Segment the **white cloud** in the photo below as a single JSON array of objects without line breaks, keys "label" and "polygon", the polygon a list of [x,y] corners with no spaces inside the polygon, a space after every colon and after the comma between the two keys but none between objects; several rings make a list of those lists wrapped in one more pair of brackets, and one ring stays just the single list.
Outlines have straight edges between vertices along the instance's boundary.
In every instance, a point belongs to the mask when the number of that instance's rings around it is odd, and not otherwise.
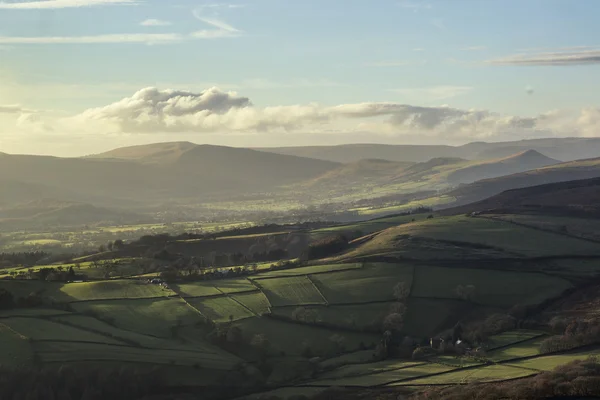
[{"label": "white cloud", "polygon": [[156,19],[146,19],[139,24],[142,26],[152,27],[165,26],[170,26],[172,23],[169,21],[162,20]]},{"label": "white cloud", "polygon": [[390,89],[389,91],[414,99],[442,100],[455,97],[469,92],[474,88],[467,86],[458,86],[444,85],[442,86],[416,88],[412,88]]},{"label": "white cloud", "polygon": [[530,53],[526,52],[496,59],[489,60],[485,63],[492,65],[519,66],[566,66],[581,65],[600,64],[600,49],[572,48],[565,51],[559,51],[536,53]]},{"label": "white cloud", "polygon": [[[193,14],[196,19],[216,29],[206,29],[193,32],[191,35],[196,38],[205,38],[203,39],[219,38],[234,37],[241,36],[242,32],[226,22],[217,17],[217,15],[210,16],[204,15],[203,10],[207,5],[193,11]],[[214,7],[220,7],[223,5],[211,5]]]},{"label": "white cloud", "polygon": [[[325,106],[314,103],[285,106],[272,106],[260,107],[253,105],[250,99],[234,92],[226,92],[213,87],[202,91],[166,90],[146,88],[120,100],[101,107],[91,108],[78,114],[66,117],[48,113],[37,113],[19,106],[3,106],[10,113],[0,114],[3,130],[8,134],[13,130],[18,134],[54,135],[66,138],[71,136],[101,141],[100,137],[139,137],[152,142],[151,136],[164,140],[186,138],[203,135],[213,141],[233,143],[235,137],[254,135],[257,141],[271,141],[283,134],[298,138],[310,135],[312,141],[338,135],[364,139],[385,136],[387,140],[401,141],[406,138],[423,142],[433,139],[445,142],[462,142],[476,140],[512,140],[518,138],[558,136],[600,136],[600,107],[589,107],[578,111],[556,110],[534,116],[505,115],[488,110],[462,109],[443,105],[427,107],[401,103],[385,103],[371,102]],[[13,129],[6,121],[12,119]]]},{"label": "white cloud", "polygon": [[85,7],[111,5],[132,5],[139,4],[140,0],[46,0],[44,1],[30,1],[10,2],[0,1],[0,9],[17,9],[21,10],[36,9],[51,9],[68,8]]},{"label": "white cloud", "polygon": [[131,34],[113,34],[82,36],[56,36],[22,37],[0,36],[0,44],[12,44],[16,45],[33,44],[101,44],[124,43],[142,43],[151,44],[170,43],[184,40],[185,36],[173,33],[159,34],[150,34],[135,33]]}]

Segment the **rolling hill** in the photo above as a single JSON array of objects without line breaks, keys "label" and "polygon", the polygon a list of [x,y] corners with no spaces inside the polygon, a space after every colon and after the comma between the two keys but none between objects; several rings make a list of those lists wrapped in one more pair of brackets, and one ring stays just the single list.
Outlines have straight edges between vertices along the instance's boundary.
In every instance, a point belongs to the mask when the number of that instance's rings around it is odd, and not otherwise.
[{"label": "rolling hill", "polygon": [[452,157],[473,160],[504,158],[514,154],[532,149],[555,159],[566,161],[595,157],[600,151],[600,138],[545,138],[505,142],[474,142],[459,146],[433,145],[400,145],[378,144],[353,144],[333,146],[319,146],[264,148],[258,148],[258,150],[282,154],[293,155],[345,163],[374,158],[396,161],[424,162],[432,158],[445,157]]},{"label": "rolling hill", "polygon": [[600,158],[594,158],[557,164],[524,172],[495,178],[478,181],[458,188],[448,193],[448,195],[457,198],[455,205],[462,205],[478,201],[498,194],[506,190],[522,188],[550,183],[595,178],[600,176]]},{"label": "rolling hill", "polygon": [[[120,149],[104,154],[82,158],[62,158],[42,156],[12,155],[0,155],[0,181],[9,181],[21,187],[22,196],[12,196],[11,203],[36,199],[29,196],[36,194],[101,205],[131,207],[178,199],[194,198],[196,202],[202,198],[236,195],[274,190],[282,185],[310,179],[337,167],[337,163],[261,152],[247,149],[175,143],[161,144]],[[64,192],[63,196],[55,195]]]}]

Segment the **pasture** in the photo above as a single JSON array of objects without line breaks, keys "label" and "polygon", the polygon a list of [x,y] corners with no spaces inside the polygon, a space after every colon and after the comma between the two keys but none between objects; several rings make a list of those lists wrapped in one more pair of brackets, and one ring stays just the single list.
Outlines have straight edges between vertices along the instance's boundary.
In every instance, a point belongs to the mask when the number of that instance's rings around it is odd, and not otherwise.
[{"label": "pasture", "polygon": [[549,298],[558,296],[573,285],[561,278],[540,273],[507,271],[484,269],[425,266],[420,266],[415,269],[414,283],[411,295],[416,297],[433,298],[460,299],[457,287],[472,285],[474,289],[468,300],[478,304],[489,306],[508,307],[517,304],[527,305],[532,304],[537,304]]},{"label": "pasture", "polygon": [[198,298],[188,299],[188,303],[202,314],[211,320],[217,323],[222,323],[246,318],[253,317],[254,313],[244,306],[227,296],[222,296],[220,297]]},{"label": "pasture", "polygon": [[6,367],[12,368],[30,366],[33,360],[34,353],[30,343],[27,338],[19,334],[4,324],[2,319],[0,322],[0,365]]},{"label": "pasture", "polygon": [[308,276],[298,276],[296,277],[287,277],[263,279],[257,279],[253,281],[258,285],[274,307],[283,306],[305,305],[318,304],[324,304],[327,302]]},{"label": "pasture", "polygon": [[401,282],[406,284],[409,289],[411,285],[413,277],[413,267],[409,265],[395,264],[376,263],[374,264],[368,264],[362,269],[352,270],[313,275],[312,280],[330,304],[360,303],[376,301],[389,301],[394,300],[394,287]]},{"label": "pasture", "polygon": [[172,328],[179,325],[191,325],[203,320],[199,312],[180,299],[174,298],[162,298],[158,299],[118,300],[93,301],[73,303],[73,307],[76,311],[94,316],[101,320],[109,321],[119,328],[158,337],[168,338],[172,336]]},{"label": "pasture", "polygon": [[534,356],[539,354],[540,344],[546,337],[542,336],[515,344],[508,347],[495,350],[492,351],[487,354],[487,358],[495,362],[503,361],[513,359]]},{"label": "pasture", "polygon": [[500,381],[534,375],[538,372],[530,370],[503,365],[491,365],[475,369],[459,370],[438,375],[389,384],[388,386],[409,385],[414,386],[418,385],[422,386],[431,385],[450,385],[463,384],[477,382],[489,382]]},{"label": "pasture", "polygon": [[158,298],[176,295],[173,291],[162,287],[158,285],[150,284],[140,280],[124,279],[122,280],[110,280],[90,282],[74,283],[67,283],[62,286],[61,291],[64,294],[72,301],[108,300],[109,299],[131,299]]}]

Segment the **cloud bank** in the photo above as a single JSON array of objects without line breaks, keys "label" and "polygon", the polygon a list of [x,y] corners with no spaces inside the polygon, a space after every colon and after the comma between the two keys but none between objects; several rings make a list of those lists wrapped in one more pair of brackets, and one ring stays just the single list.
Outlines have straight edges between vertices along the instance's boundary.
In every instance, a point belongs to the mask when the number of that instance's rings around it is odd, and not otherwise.
[{"label": "cloud bank", "polygon": [[487,63],[493,65],[516,66],[567,66],[600,64],[600,50],[596,49],[588,49],[581,47],[565,51],[561,51],[534,53],[527,52],[496,59],[488,60]]}]

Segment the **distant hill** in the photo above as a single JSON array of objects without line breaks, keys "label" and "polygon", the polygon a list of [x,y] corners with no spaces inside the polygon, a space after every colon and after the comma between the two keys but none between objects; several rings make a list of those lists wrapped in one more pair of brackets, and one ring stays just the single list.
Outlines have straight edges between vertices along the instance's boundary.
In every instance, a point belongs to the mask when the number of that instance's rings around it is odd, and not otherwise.
[{"label": "distant hill", "polygon": [[414,164],[409,162],[396,162],[378,159],[368,159],[340,165],[340,166],[304,183],[303,186],[315,189],[320,187],[328,189],[334,186],[351,187],[357,185],[367,185],[374,184],[383,180],[386,180],[390,177],[401,173]]},{"label": "distant hill", "polygon": [[364,159],[378,158],[393,161],[424,162],[433,158],[446,157],[460,158],[475,160],[504,158],[517,153],[529,150],[534,150],[554,159],[565,161],[596,157],[600,154],[600,138],[545,138],[518,141],[490,143],[486,142],[474,142],[459,146],[431,145],[400,145],[378,144],[353,144],[333,146],[313,146],[262,148],[258,148],[258,150],[275,153],[300,156],[345,163],[358,161]]},{"label": "distant hill", "polygon": [[458,188],[448,193],[449,196],[453,196],[457,198],[455,205],[460,205],[475,202],[498,194],[506,190],[522,188],[550,183],[576,180],[594,178],[600,177],[600,158],[594,158],[557,164],[524,172],[491,179],[487,179],[475,182]]},{"label": "distant hill", "polygon": [[542,154],[535,150],[528,150],[526,151],[517,153],[504,158],[489,160],[466,167],[452,172],[448,177],[448,181],[453,184],[468,183],[478,180],[513,174],[560,163],[560,161],[550,158]]},{"label": "distant hill", "polygon": [[600,178],[586,179],[552,183],[516,189],[507,190],[501,193],[480,201],[457,207],[447,209],[439,212],[444,215],[451,215],[484,211],[519,213],[524,211],[529,212],[540,212],[551,213],[560,210],[562,214],[579,213],[600,216]]},{"label": "distant hill", "polygon": [[49,199],[42,199],[10,208],[0,209],[0,226],[2,230],[23,229],[38,229],[48,227],[54,227],[88,225],[109,225],[132,224],[149,221],[148,217],[141,216],[133,212],[117,210],[94,206],[89,204]]},{"label": "distant hill", "polygon": [[[193,197],[197,200],[203,198],[273,190],[282,185],[310,179],[336,168],[339,164],[331,162],[262,152],[246,149],[217,146],[166,143],[162,144],[119,149],[96,156],[81,158],[62,158],[42,156],[6,155],[0,157],[0,181],[10,181],[22,188],[22,201],[31,200],[37,197],[58,197],[78,201],[111,206],[136,206],[135,202],[145,203]],[[66,196],[55,196],[57,192],[65,191]]]}]

